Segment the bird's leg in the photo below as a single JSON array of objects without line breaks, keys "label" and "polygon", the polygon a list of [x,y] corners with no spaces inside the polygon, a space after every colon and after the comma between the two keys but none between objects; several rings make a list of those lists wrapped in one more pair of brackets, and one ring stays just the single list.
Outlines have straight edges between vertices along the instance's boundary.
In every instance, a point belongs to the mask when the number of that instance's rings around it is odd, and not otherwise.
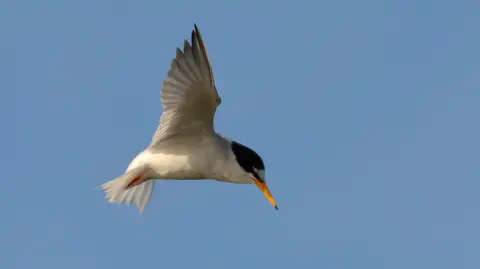
[{"label": "bird's leg", "polygon": [[125,190],[129,189],[144,182],[146,180],[143,176],[143,174],[139,173],[141,174],[139,174],[135,177],[133,179],[125,188]]}]

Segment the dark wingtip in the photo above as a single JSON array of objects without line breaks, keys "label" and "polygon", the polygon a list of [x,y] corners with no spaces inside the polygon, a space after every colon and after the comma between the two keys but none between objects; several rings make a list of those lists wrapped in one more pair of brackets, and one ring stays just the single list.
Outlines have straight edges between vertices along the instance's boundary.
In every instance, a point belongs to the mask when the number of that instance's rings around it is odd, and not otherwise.
[{"label": "dark wingtip", "polygon": [[276,205],[275,204],[275,209],[278,210],[278,206]]},{"label": "dark wingtip", "polygon": [[199,31],[196,23],[194,23],[194,29],[193,29],[191,34],[192,48],[194,47],[195,41],[196,39],[199,43],[201,39],[200,38],[200,33]]},{"label": "dark wingtip", "polygon": [[198,24],[194,23],[194,32],[198,34],[199,34],[199,30],[197,25]]}]

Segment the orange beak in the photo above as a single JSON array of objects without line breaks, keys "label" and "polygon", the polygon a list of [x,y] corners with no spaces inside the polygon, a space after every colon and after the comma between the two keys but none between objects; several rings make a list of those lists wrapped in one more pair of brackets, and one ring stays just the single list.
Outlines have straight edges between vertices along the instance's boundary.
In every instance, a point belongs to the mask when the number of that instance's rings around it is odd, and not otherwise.
[{"label": "orange beak", "polygon": [[268,200],[274,207],[274,208],[278,210],[278,207],[275,200],[272,195],[268,187],[265,182],[266,181],[261,181],[257,179],[252,177],[253,182],[261,189],[265,196]]}]

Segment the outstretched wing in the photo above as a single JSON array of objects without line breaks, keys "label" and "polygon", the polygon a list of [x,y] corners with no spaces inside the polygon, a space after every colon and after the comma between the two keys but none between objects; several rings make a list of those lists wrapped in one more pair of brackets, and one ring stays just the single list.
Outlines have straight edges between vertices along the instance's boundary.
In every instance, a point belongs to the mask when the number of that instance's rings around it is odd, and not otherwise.
[{"label": "outstretched wing", "polygon": [[160,123],[152,139],[152,146],[162,141],[168,140],[174,136],[187,136],[214,133],[214,117],[217,107],[221,104],[221,99],[216,89],[212,70],[206,47],[196,24],[192,33],[191,44],[185,39],[183,52],[177,47],[176,56],[172,61],[167,78],[163,82],[161,93],[161,102],[164,109],[160,119]]}]

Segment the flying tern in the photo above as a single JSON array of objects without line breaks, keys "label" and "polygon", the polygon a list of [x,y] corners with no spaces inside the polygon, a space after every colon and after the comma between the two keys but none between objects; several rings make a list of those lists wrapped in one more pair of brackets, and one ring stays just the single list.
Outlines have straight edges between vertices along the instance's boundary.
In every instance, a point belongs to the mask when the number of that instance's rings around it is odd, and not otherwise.
[{"label": "flying tern", "polygon": [[217,91],[211,66],[206,47],[196,23],[191,34],[191,42],[184,41],[183,51],[178,47],[175,56],[171,63],[167,77],[163,81],[161,92],[161,102],[163,110],[160,118],[160,122],[149,146],[137,155],[130,163],[123,175],[101,185],[108,202],[118,204],[135,204],[142,213],[150,201],[156,180],[162,179],[179,180],[204,180],[208,179],[239,184],[256,184],[261,190],[272,205],[278,210],[276,202],[267,185],[265,177],[265,167],[262,158],[252,149],[238,142],[218,134],[214,127],[214,119],[215,113],[222,100]]}]

